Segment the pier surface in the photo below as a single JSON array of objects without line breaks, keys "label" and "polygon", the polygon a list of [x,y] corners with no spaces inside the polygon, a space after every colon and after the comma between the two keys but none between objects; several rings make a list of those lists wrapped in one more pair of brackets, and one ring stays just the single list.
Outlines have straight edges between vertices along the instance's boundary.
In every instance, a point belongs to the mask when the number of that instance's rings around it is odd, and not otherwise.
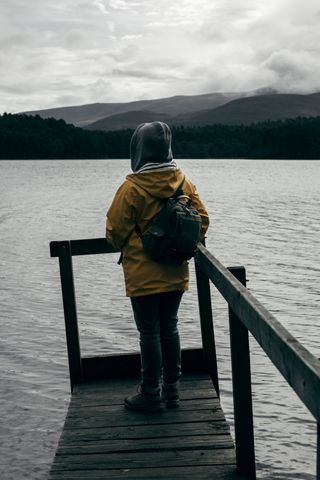
[{"label": "pier surface", "polygon": [[180,479],[241,480],[245,478],[236,473],[236,464],[234,447],[228,426],[210,378],[206,375],[190,374],[184,375],[181,385],[181,396],[180,407],[175,409],[166,409],[162,412],[146,414],[124,410],[123,398],[134,393],[139,380],[130,378],[115,379],[94,381],[77,385],[74,388],[65,423],[49,478],[50,480],[83,479],[97,480],[106,479]]}]

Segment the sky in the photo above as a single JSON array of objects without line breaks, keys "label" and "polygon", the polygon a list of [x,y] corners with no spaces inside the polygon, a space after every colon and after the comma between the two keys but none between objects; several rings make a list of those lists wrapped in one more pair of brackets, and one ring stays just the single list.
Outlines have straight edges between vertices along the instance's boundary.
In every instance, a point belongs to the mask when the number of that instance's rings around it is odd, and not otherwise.
[{"label": "sky", "polygon": [[94,0],[0,0],[0,112],[14,112],[102,102],[126,102],[136,100],[216,92],[239,92],[270,88],[286,93],[311,93],[320,90],[320,0]]}]

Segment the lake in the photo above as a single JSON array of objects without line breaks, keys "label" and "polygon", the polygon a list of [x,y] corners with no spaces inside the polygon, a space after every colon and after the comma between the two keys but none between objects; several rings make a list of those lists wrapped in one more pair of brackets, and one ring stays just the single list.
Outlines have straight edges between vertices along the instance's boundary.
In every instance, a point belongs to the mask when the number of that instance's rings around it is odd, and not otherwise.
[{"label": "lake", "polygon": [[[41,480],[46,477],[61,431],[69,399],[69,382],[58,261],[49,257],[49,241],[100,237],[104,234],[105,214],[114,194],[130,167],[129,160],[72,160],[66,161],[0,161],[1,194],[0,217],[0,379],[1,383],[0,398],[2,424],[0,436],[0,479],[5,480],[22,479]],[[211,218],[206,247],[225,265],[242,265],[246,267],[250,290],[303,345],[319,358],[320,264],[320,161],[237,160],[180,160],[179,164],[197,186]],[[313,418],[263,353],[258,345],[251,338],[255,435],[258,478],[315,480],[316,444],[316,426]],[[74,268],[82,353],[87,354],[138,351],[138,340],[131,313],[129,300],[125,296],[121,266],[117,266],[118,254],[74,258]],[[229,421],[233,425],[231,392],[227,308],[217,292],[212,287],[212,296],[217,342],[222,403]],[[190,291],[185,294],[180,312],[180,329],[183,347],[200,346],[200,334],[194,273],[192,267]]]}]

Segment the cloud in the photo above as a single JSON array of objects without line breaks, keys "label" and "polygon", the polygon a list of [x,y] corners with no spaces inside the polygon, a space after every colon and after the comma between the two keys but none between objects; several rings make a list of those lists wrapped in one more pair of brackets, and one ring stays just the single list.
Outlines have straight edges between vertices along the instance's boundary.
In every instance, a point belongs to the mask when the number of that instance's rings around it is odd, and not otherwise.
[{"label": "cloud", "polygon": [[108,15],[109,13],[109,11],[106,6],[102,0],[95,0],[93,3],[98,9],[101,13]]},{"label": "cloud", "polygon": [[153,68],[152,67],[147,69],[121,69],[117,68],[112,71],[113,75],[121,77],[129,78],[133,78],[141,80],[147,79],[148,80],[166,82],[181,79],[181,74],[177,73],[176,74],[172,73],[168,73],[166,68],[157,67]]},{"label": "cloud", "polygon": [[212,14],[197,32],[195,36],[197,43],[201,45],[205,57],[210,58],[210,63],[201,59],[200,64],[202,71],[208,66],[208,77],[202,84],[205,90],[249,90],[269,86],[284,92],[307,92],[320,90],[320,82],[317,78],[320,54],[319,5],[313,0],[309,0],[307,9],[303,3],[294,0],[282,0],[265,2],[243,2],[236,6],[232,6],[231,2],[226,1],[224,5],[217,1],[212,10]]},{"label": "cloud", "polygon": [[188,0],[94,0],[2,0],[0,6],[0,65],[2,74],[0,78],[0,102],[2,110],[17,111],[58,106],[67,104],[112,101],[124,101],[182,94],[194,94],[213,91],[246,91],[268,86],[284,91],[306,92],[320,90],[318,77],[320,52],[320,7],[317,0],[308,0],[308,4],[295,0],[243,0],[239,3],[232,0],[204,0],[200,2]]},{"label": "cloud", "polygon": [[[129,2],[125,0],[108,0],[107,4],[108,2],[109,7],[118,10],[131,10],[130,2]],[[134,3],[133,1],[132,3]]]},{"label": "cloud", "polygon": [[275,87],[280,91],[287,92],[296,92],[311,93],[317,90],[320,91],[320,81],[319,77],[320,65],[320,56],[315,57],[311,52],[301,50],[293,52],[289,50],[280,50],[271,54],[269,58],[265,61],[264,65],[274,76],[273,80],[270,84]]},{"label": "cloud", "polygon": [[142,36],[141,34],[134,34],[128,35],[128,34],[121,37],[121,41],[122,41],[126,42],[131,43],[143,37]]}]

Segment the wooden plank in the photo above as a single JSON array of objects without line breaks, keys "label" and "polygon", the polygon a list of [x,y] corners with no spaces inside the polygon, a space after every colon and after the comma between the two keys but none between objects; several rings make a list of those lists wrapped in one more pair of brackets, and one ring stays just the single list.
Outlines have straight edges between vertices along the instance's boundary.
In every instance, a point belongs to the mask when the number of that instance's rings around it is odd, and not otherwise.
[{"label": "wooden plank", "polygon": [[[138,379],[125,379],[121,382],[116,380],[100,382],[93,382],[90,384],[81,384],[74,387],[73,393],[71,401],[71,405],[93,405],[97,403],[103,403],[111,405],[123,404],[123,399],[129,395],[133,394],[137,391],[139,382]],[[184,379],[181,383],[180,388],[180,398],[182,401],[189,400],[195,400],[213,398],[218,398],[212,384],[211,380],[206,379],[189,381]]]},{"label": "wooden plank", "polygon": [[[105,355],[97,357],[82,357],[82,382],[90,382],[99,379],[114,378],[121,379],[119,378],[134,376],[139,377],[141,368],[140,353],[136,352],[136,353],[112,355]],[[190,349],[183,349],[181,353],[182,357],[182,371],[187,374],[191,373],[198,374],[207,372],[207,365],[204,357],[202,348],[194,348]]]},{"label": "wooden plank", "polygon": [[[105,394],[116,394],[119,392],[122,394],[128,393],[128,390],[137,388],[140,379],[136,377],[134,378],[112,379],[107,379],[84,383],[79,384],[74,387],[72,398],[76,398],[80,394],[88,395],[86,394],[95,395],[100,393]],[[214,388],[212,382],[206,374],[205,376],[198,379],[190,378],[189,376],[183,377],[180,386],[180,391],[182,392],[188,390],[196,391],[206,389],[214,392]]]},{"label": "wooden plank", "polygon": [[[111,244],[107,242],[106,238],[95,238],[97,239],[71,240],[70,239],[71,251],[71,255],[86,255],[95,254],[110,253],[119,252]],[[55,257],[59,256],[61,245],[66,241],[51,241],[50,244],[50,253],[51,257]]]},{"label": "wooden plank", "polygon": [[224,420],[224,415],[221,409],[214,408],[206,410],[189,411],[187,415],[184,411],[179,408],[157,413],[144,413],[127,411],[124,409],[115,412],[105,413],[98,416],[92,416],[73,418],[67,418],[65,426],[66,429],[83,428],[107,428],[113,426],[156,425],[175,423],[204,422],[211,421],[219,421]]},{"label": "wooden plank", "polygon": [[[101,399],[101,403],[89,404],[85,401],[76,403],[72,401],[72,408],[69,408],[68,417],[72,417],[77,416],[84,414],[85,415],[90,412],[94,412],[94,414],[105,411],[107,408],[109,412],[118,411],[124,407],[123,401],[116,403],[110,403],[106,400]],[[184,411],[193,410],[204,410],[212,408],[217,408],[220,406],[218,398],[208,398],[200,399],[180,400],[180,404],[179,408]]]},{"label": "wooden plank", "polygon": [[189,466],[187,469],[183,467],[165,467],[139,469],[123,468],[116,470],[113,469],[109,470],[79,471],[81,470],[65,472],[63,471],[51,472],[50,480],[116,480],[120,479],[137,480],[182,480],[187,479],[200,480],[245,480],[245,478],[237,473],[235,465],[225,465],[221,466],[218,465],[214,466]]},{"label": "wooden plank", "polygon": [[[83,394],[72,397],[71,401],[72,405],[89,405],[87,406],[98,404],[112,405],[115,404],[123,404],[124,398],[131,394],[135,393],[135,387],[129,388],[122,392],[115,391],[115,392],[110,391],[110,396],[107,391],[101,391],[95,394],[91,394],[89,393],[85,395]],[[180,389],[180,401],[194,401],[204,399],[213,399],[217,398],[215,391],[211,389],[201,389],[199,388],[194,391],[191,389],[184,390]]]},{"label": "wooden plank", "polygon": [[88,454],[56,456],[55,461],[52,467],[52,471],[65,470],[88,470],[92,467],[94,470],[105,469],[125,468],[125,466],[132,468],[160,467],[164,465],[169,466],[182,466],[186,467],[198,465],[223,465],[234,464],[235,458],[233,449],[216,449],[178,450],[143,452],[142,456],[131,452],[103,454]]},{"label": "wooden plank", "polygon": [[226,300],[232,309],[255,338],[268,356],[316,419],[320,422],[320,361],[298,342],[254,296],[210,253],[200,244],[196,259],[196,261],[200,268],[210,279]]},{"label": "wooden plank", "polygon": [[66,421],[66,428],[79,428],[79,425],[89,425],[91,428],[91,422],[99,428],[101,428],[100,423],[106,426],[121,425],[157,425],[160,423],[184,423],[198,421],[203,421],[212,420],[219,421],[224,419],[224,415],[220,407],[208,406],[206,408],[185,410],[181,408],[177,409],[171,409],[166,411],[160,412],[145,413],[126,411],[121,407],[113,410],[107,410],[103,407],[93,408],[86,410],[75,411],[67,416]]},{"label": "wooden plank", "polygon": [[[126,388],[120,387],[117,389],[113,389],[110,385],[110,389],[96,391],[96,393],[82,392],[77,395],[72,397],[70,407],[75,406],[114,405],[123,405],[124,398],[133,394],[136,392],[136,385]],[[217,398],[215,391],[213,389],[201,388],[197,388],[195,385],[195,388],[181,388],[180,395],[181,402],[203,400],[212,398],[213,399]]]},{"label": "wooden plank", "polygon": [[194,435],[192,436],[177,436],[169,438],[165,437],[159,438],[151,438],[143,439],[139,438],[131,439],[118,439],[100,442],[79,442],[68,444],[63,443],[56,454],[61,455],[99,453],[132,452],[160,451],[164,451],[173,449],[186,450],[204,448],[220,449],[229,448],[233,448],[233,442],[230,435]]},{"label": "wooden plank", "polygon": [[125,426],[114,426],[107,428],[88,428],[83,430],[79,429],[64,429],[61,436],[59,445],[69,444],[75,442],[101,442],[114,439],[129,439],[168,438],[180,436],[215,435],[219,435],[230,434],[230,429],[228,424],[224,421],[210,421],[208,422],[178,423],[172,424]]},{"label": "wooden plank", "polygon": [[140,375],[141,367],[140,353],[136,352],[136,353],[113,355],[105,355],[97,357],[85,357],[82,359],[83,377],[83,382],[91,382],[100,379],[117,378],[118,380],[122,377],[137,377]]}]

